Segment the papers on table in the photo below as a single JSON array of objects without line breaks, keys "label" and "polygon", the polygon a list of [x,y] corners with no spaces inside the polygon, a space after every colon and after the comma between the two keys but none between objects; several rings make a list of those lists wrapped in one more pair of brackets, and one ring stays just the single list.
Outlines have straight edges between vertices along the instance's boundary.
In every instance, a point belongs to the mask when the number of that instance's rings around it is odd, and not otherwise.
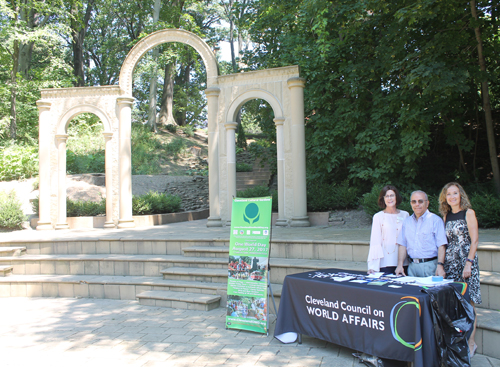
[{"label": "papers on table", "polygon": [[366,277],[369,279],[377,279],[381,277],[383,274],[384,276],[384,272],[376,272],[371,274],[370,274]]},{"label": "papers on table", "polygon": [[395,280],[399,283],[414,285],[421,286],[425,286],[430,287],[437,286],[453,282],[453,280],[449,279],[445,279],[438,281],[433,280],[433,276],[425,277],[415,277],[405,276],[407,277],[402,277]]}]

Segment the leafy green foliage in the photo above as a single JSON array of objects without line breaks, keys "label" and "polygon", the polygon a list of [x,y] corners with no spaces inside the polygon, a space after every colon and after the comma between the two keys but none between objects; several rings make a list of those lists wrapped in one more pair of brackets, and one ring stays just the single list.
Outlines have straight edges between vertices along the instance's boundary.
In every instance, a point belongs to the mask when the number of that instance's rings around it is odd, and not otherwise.
[{"label": "leafy green foliage", "polygon": [[240,148],[245,149],[247,148],[247,141],[245,133],[245,128],[244,130],[243,124],[239,124],[237,128],[236,134],[237,136],[236,146]]},{"label": "leafy green foliage", "polygon": [[473,193],[470,197],[472,207],[475,211],[479,226],[483,228],[487,228],[500,227],[500,199],[497,195],[490,193]]},{"label": "leafy green foliage", "polygon": [[30,145],[17,145],[9,144],[4,147],[0,147],[0,181],[17,180],[30,178],[38,174],[38,148]]},{"label": "leafy green foliage", "polygon": [[13,230],[22,228],[22,223],[26,220],[26,216],[23,213],[21,203],[18,199],[14,191],[7,193],[3,191],[0,191],[0,230]]},{"label": "leafy green foliage", "polygon": [[269,196],[269,188],[265,186],[256,186],[244,190],[238,191],[236,195],[238,197],[245,198],[264,197]]},{"label": "leafy green foliage", "polygon": [[350,185],[348,181],[345,181],[340,184],[333,184],[320,180],[309,180],[307,187],[307,202],[309,211],[326,211],[340,209],[350,209],[357,208],[359,199],[359,191],[355,186]]},{"label": "leafy green foliage", "polygon": [[133,196],[132,201],[132,210],[134,215],[155,214],[162,214],[178,212],[180,210],[181,202],[181,198],[176,195],[168,195],[161,193],[151,191],[146,194],[141,196]]},{"label": "leafy green foliage", "polygon": [[[455,173],[472,180],[486,181],[489,170],[478,171],[477,167],[489,167],[488,157],[477,148],[486,145],[486,135],[478,109],[481,103],[478,97],[480,75],[474,50],[477,45],[468,5],[457,1],[399,0],[389,3],[376,0],[361,1],[295,0],[290,1],[263,0],[253,3],[255,18],[249,24],[251,37],[257,46],[246,54],[246,64],[252,69],[299,65],[305,79],[306,139],[308,164],[315,177],[338,182],[348,179],[360,188],[367,184],[393,182],[397,184],[425,182],[428,186],[437,187],[454,178]],[[484,52],[492,57],[500,45],[498,37],[493,35],[494,23],[485,15],[482,21],[485,32],[483,39],[489,50]],[[490,58],[489,76],[498,81],[500,70]],[[489,15],[488,3],[483,2],[478,5]]]},{"label": "leafy green foliage", "polygon": [[252,172],[253,170],[253,166],[249,164],[243,163],[236,163],[236,172]]},{"label": "leafy green foliage", "polygon": [[67,198],[66,202],[67,208],[67,217],[97,216],[106,214],[106,199],[103,198],[100,202],[86,201],[74,201],[68,198]]}]

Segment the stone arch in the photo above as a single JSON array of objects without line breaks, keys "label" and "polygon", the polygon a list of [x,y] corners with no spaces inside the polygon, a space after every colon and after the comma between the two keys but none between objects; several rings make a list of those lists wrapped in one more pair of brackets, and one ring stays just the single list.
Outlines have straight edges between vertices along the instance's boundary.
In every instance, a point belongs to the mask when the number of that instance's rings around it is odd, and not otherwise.
[{"label": "stone arch", "polygon": [[216,58],[209,46],[198,36],[188,31],[177,29],[165,29],[153,33],[143,39],[134,46],[128,54],[121,68],[119,79],[119,84],[122,92],[129,96],[132,96],[132,77],[133,71],[137,63],[144,54],[149,50],[161,44],[171,42],[177,42],[189,45],[195,49],[201,56],[205,65],[207,74],[207,87],[209,88],[217,85],[218,69]]},{"label": "stone arch", "polygon": [[57,134],[66,134],[68,126],[71,120],[78,115],[84,113],[91,113],[97,116],[103,124],[105,133],[112,131],[111,126],[110,120],[107,114],[99,108],[95,106],[86,104],[82,104],[71,108],[67,111],[61,116],[57,124]]},{"label": "stone arch", "polygon": [[262,99],[269,103],[273,110],[275,118],[282,118],[283,114],[283,110],[282,106],[280,102],[274,95],[267,91],[260,89],[253,89],[244,92],[238,96],[232,101],[227,113],[226,120],[227,122],[231,122],[236,121],[236,115],[241,107],[247,102],[253,99]]}]

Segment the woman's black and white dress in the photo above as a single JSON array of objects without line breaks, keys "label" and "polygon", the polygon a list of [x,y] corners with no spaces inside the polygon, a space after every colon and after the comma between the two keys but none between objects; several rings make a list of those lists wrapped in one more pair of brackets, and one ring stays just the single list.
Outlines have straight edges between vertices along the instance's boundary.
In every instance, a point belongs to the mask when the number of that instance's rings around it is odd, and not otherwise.
[{"label": "woman's black and white dress", "polygon": [[446,217],[446,221],[445,225],[448,242],[446,252],[444,269],[446,273],[446,278],[461,282],[466,282],[469,287],[469,292],[471,299],[474,303],[481,304],[480,278],[477,251],[471,269],[471,276],[467,279],[463,279],[462,275],[470,249],[471,244],[471,240],[466,220],[466,210],[455,213],[449,212]]}]

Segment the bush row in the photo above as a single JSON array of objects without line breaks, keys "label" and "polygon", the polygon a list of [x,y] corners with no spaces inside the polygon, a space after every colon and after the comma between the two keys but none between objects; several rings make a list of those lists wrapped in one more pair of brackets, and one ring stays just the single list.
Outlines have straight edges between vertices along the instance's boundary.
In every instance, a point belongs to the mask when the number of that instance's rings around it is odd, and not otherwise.
[{"label": "bush row", "polygon": [[[181,197],[174,195],[167,195],[160,193],[151,191],[146,194],[141,196],[133,196],[132,201],[132,211],[134,216],[135,215],[164,214],[178,212],[181,206]],[[68,198],[67,199],[67,217],[97,216],[106,214],[106,199],[103,198],[100,202],[84,201],[74,201]],[[38,214],[39,212],[39,198],[32,200],[33,211]]]}]

